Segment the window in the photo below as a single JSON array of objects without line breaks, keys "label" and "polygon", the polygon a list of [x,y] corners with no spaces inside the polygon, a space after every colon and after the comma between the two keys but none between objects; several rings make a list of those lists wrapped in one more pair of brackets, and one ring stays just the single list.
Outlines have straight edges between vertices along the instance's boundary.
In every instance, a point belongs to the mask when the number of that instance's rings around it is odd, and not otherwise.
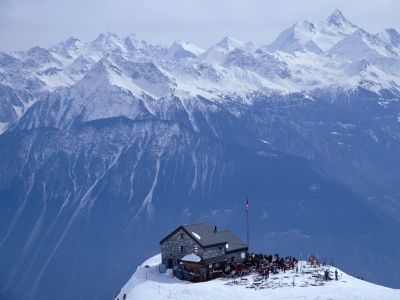
[{"label": "window", "polygon": [[180,239],[183,239],[184,238],[184,234],[182,233],[180,233]]},{"label": "window", "polygon": [[178,246],[178,252],[183,252],[184,250],[184,246],[180,246],[182,245]]},{"label": "window", "polygon": [[219,248],[220,252],[222,249],[221,245]]},{"label": "window", "polygon": [[241,259],[244,259],[245,257],[245,252],[242,252],[241,255]]},{"label": "window", "polygon": [[229,244],[227,242],[226,244],[226,249],[230,248],[229,247]]},{"label": "window", "polygon": [[193,252],[197,254],[198,252],[198,246],[193,246]]}]

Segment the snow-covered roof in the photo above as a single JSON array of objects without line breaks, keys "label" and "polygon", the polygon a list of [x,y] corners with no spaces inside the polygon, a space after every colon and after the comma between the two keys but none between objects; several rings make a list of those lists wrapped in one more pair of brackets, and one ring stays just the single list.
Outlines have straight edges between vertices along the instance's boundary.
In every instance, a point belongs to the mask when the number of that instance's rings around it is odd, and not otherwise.
[{"label": "snow-covered roof", "polygon": [[162,243],[168,239],[172,235],[180,229],[182,229],[190,236],[196,241],[198,242],[201,247],[209,247],[217,245],[222,245],[225,247],[226,244],[229,244],[229,249],[226,250],[231,252],[248,248],[246,243],[245,243],[239,238],[230,230],[214,231],[214,228],[207,223],[205,221],[204,223],[200,223],[184,225],[180,226],[162,240],[159,242]]},{"label": "snow-covered roof", "polygon": [[198,234],[194,232],[191,233],[199,240],[201,239],[201,236]]},{"label": "snow-covered roof", "polygon": [[201,260],[201,258],[197,255],[193,253],[191,253],[187,255],[182,258],[181,261],[190,262],[200,262]]}]

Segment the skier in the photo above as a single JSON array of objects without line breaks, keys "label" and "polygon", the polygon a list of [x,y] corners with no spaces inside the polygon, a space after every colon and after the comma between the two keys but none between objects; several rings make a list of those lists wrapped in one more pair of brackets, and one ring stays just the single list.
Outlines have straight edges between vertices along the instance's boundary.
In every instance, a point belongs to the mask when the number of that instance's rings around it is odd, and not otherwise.
[{"label": "skier", "polygon": [[338,281],[338,272],[336,268],[335,273],[335,280]]}]

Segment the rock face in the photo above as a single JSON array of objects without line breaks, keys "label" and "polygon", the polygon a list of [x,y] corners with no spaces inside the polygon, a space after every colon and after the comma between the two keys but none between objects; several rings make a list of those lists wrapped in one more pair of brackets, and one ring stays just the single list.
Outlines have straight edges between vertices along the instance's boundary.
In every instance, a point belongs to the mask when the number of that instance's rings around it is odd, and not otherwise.
[{"label": "rock face", "polygon": [[[159,240],[179,224],[206,221],[219,227],[227,227],[245,237],[244,201],[247,195],[250,200],[251,249],[300,256],[312,253],[335,260],[344,270],[382,284],[397,286],[400,281],[400,273],[397,266],[400,261],[399,222],[400,210],[399,187],[400,151],[399,52],[395,31],[373,36],[347,22],[336,12],[329,20],[313,26],[302,22],[291,51],[278,47],[257,47],[227,38],[204,52],[190,44],[181,42],[170,48],[150,44],[131,35],[123,39],[111,33],[102,34],[92,43],[85,44],[74,38],[49,49],[37,47],[10,55],[0,53],[0,262],[0,298],[13,299],[110,299],[141,261],[151,253],[159,253]],[[343,57],[343,50],[354,40],[361,41],[355,57]],[[310,41],[317,45],[320,50],[298,47]],[[321,44],[328,31],[332,45]],[[310,35],[298,35],[307,29]]]}]

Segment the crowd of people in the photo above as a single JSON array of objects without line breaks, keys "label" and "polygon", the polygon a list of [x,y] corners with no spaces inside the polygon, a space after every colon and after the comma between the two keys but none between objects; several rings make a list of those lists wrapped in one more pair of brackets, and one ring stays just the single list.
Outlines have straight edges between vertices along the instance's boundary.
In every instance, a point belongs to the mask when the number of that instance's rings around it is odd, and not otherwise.
[{"label": "crowd of people", "polygon": [[[174,271],[174,275],[178,278],[188,280],[194,282],[200,282],[215,279],[220,277],[237,278],[242,278],[251,274],[257,274],[259,279],[267,279],[272,275],[281,273],[285,273],[290,270],[293,270],[297,273],[302,273],[304,265],[298,263],[298,258],[291,256],[281,257],[277,254],[269,255],[258,253],[249,253],[244,261],[227,260],[214,264],[207,272],[205,268],[200,270],[193,270],[182,265]],[[315,269],[325,265],[324,261],[321,263],[315,255],[310,255],[307,262],[309,266]],[[333,277],[327,267],[320,278],[325,281],[333,280]],[[336,269],[334,276],[335,280],[338,280],[338,274]]]},{"label": "crowd of people", "polygon": [[248,275],[253,272],[257,272],[261,276],[268,278],[270,274],[278,274],[280,271],[285,272],[288,270],[297,268],[297,264],[298,260],[294,257],[290,256],[284,258],[279,256],[278,254],[270,255],[252,253],[242,262],[235,262],[229,263],[224,266],[224,275],[231,275],[236,277],[240,277]]}]

